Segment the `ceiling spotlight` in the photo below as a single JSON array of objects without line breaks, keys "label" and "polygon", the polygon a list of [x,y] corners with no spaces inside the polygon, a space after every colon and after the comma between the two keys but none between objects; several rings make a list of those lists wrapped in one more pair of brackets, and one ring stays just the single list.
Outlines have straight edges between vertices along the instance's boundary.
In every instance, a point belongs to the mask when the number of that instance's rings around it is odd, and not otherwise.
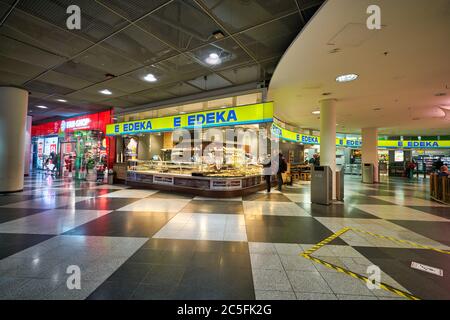
[{"label": "ceiling spotlight", "polygon": [[184,111],[180,111],[179,114],[186,114],[186,112]]},{"label": "ceiling spotlight", "polygon": [[112,93],[110,90],[106,89],[99,91],[101,93],[105,95],[111,95]]},{"label": "ceiling spotlight", "polygon": [[147,74],[143,79],[146,81],[151,82],[156,82],[157,80],[157,78],[152,74],[151,73]]},{"label": "ceiling spotlight", "polygon": [[221,60],[218,54],[216,53],[210,53],[208,57],[205,60],[205,62],[211,65],[216,65],[221,63]]},{"label": "ceiling spotlight", "polygon": [[64,99],[56,99],[56,101],[65,103],[66,102],[68,101]]},{"label": "ceiling spotlight", "polygon": [[224,38],[224,35],[222,31],[218,30],[218,31],[213,32],[213,37],[217,40]]},{"label": "ceiling spotlight", "polygon": [[48,109],[48,107],[43,105],[38,105],[35,107],[42,109]]},{"label": "ceiling spotlight", "polygon": [[313,111],[312,114],[317,115],[321,114],[320,113],[320,110],[316,110],[318,111]]},{"label": "ceiling spotlight", "polygon": [[355,80],[359,77],[358,76],[357,74],[344,74],[346,75],[341,75],[336,78],[336,81],[340,83],[350,82]]}]

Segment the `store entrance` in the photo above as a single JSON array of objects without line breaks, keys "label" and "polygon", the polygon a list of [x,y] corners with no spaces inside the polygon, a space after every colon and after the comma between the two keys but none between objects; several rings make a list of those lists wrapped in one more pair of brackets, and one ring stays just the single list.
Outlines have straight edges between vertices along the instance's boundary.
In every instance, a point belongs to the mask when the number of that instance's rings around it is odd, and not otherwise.
[{"label": "store entrance", "polygon": [[94,181],[103,180],[103,174],[106,168],[107,156],[107,146],[104,138],[100,132],[92,131],[78,131],[71,135],[67,135],[65,139],[61,144],[60,152],[61,166],[61,175],[64,177],[72,177],[78,180],[85,180]]},{"label": "store entrance", "polygon": [[75,176],[75,167],[76,151],[75,153],[76,147],[76,143],[74,142],[62,142],[60,146],[60,162],[61,164],[60,169],[60,173],[62,177],[73,177],[74,174]]}]

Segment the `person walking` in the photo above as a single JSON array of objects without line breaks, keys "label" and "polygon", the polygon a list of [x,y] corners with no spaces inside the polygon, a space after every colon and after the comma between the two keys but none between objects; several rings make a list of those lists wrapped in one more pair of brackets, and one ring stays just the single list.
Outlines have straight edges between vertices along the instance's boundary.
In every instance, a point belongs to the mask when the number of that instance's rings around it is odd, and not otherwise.
[{"label": "person walking", "polygon": [[282,173],[285,173],[287,170],[287,163],[282,153],[280,151],[279,156],[279,164],[277,174],[278,187],[278,191],[282,192],[282,188],[283,182]]},{"label": "person walking", "polygon": [[266,189],[267,193],[270,193],[271,191],[271,176],[270,172],[271,164],[270,155],[269,155],[265,157],[264,156],[263,168],[266,168],[263,170],[267,171],[264,176],[264,177],[266,184]]}]

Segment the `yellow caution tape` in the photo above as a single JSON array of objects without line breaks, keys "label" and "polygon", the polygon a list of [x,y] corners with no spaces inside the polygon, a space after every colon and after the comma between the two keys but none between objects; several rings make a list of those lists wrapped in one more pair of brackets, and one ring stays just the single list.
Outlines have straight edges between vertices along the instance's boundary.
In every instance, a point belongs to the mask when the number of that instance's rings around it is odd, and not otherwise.
[{"label": "yellow caution tape", "polygon": [[[445,254],[450,254],[450,252],[428,246],[421,245],[407,240],[403,240],[388,236],[381,235],[366,231],[357,228],[349,227],[345,227],[302,253],[300,255],[307,259],[325,266],[336,271],[346,274],[367,283],[367,282],[371,282],[368,278],[362,275],[353,272],[349,270],[314,257],[310,255],[325,245],[329,243],[335,239],[341,236],[345,233],[351,230],[357,232],[384,239],[399,243],[411,245],[412,246],[418,248],[430,250]],[[397,289],[389,285],[384,283],[380,283],[379,287],[387,291],[408,299],[413,300],[419,300],[421,299],[409,293],[402,290]]]}]

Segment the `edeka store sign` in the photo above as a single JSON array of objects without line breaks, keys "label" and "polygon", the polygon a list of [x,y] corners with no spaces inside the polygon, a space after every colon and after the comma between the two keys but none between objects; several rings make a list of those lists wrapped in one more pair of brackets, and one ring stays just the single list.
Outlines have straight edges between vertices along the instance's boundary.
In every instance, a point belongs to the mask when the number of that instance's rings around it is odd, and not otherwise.
[{"label": "edeka store sign", "polygon": [[251,124],[269,122],[273,122],[273,102],[250,105],[214,110],[180,115],[142,120],[112,124],[107,126],[106,131],[107,135],[120,135],[152,132],[171,131],[182,128],[188,129],[192,129],[199,125],[205,128],[224,126],[230,126],[242,124]]},{"label": "edeka store sign", "polygon": [[293,142],[297,142],[305,144],[318,144],[320,143],[320,139],[318,136],[306,135],[294,132],[283,128],[274,123],[272,125],[272,133],[276,136],[282,139]]},{"label": "edeka store sign", "polygon": [[[420,141],[385,140],[378,140],[378,148],[408,149],[427,149],[450,148],[450,141],[446,140]],[[272,125],[272,133],[279,138],[284,140],[306,144],[312,144],[316,145],[320,144],[320,137],[318,136],[306,135],[298,133],[285,129],[274,123]],[[361,148],[362,144],[362,141],[354,139],[340,139],[339,137],[336,141],[336,145],[342,147],[357,148]]]}]

